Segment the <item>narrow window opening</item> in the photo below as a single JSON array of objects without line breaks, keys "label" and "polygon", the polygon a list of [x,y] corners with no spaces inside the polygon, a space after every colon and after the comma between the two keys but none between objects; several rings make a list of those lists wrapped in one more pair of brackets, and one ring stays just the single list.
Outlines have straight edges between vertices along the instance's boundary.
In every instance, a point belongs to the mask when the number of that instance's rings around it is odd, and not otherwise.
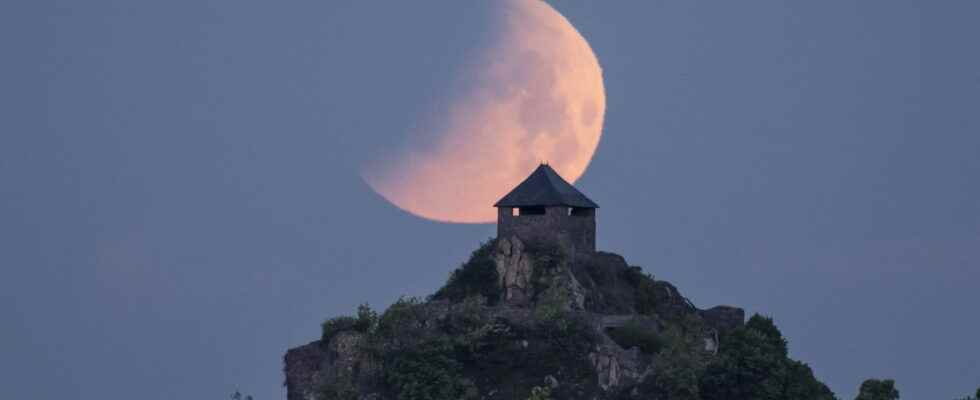
[{"label": "narrow window opening", "polygon": [[529,215],[545,215],[545,207],[519,207],[518,215],[522,216]]}]

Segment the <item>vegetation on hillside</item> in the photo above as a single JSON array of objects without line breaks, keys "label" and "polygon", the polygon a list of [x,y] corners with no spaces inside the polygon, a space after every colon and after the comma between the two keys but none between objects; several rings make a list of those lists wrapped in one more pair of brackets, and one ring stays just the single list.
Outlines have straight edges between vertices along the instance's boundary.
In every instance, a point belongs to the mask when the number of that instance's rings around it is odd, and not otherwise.
[{"label": "vegetation on hillside", "polygon": [[888,379],[881,380],[877,379],[866,379],[859,388],[859,392],[855,400],[899,400],[899,391],[896,389],[894,380]]},{"label": "vegetation on hillside", "polygon": [[703,399],[708,400],[738,399],[785,400],[799,399],[830,400],[836,398],[827,386],[817,380],[808,365],[789,358],[786,340],[770,318],[754,315],[744,326],[721,338],[720,353],[707,365],[705,373],[701,381]]},{"label": "vegetation on hillside", "polygon": [[[457,400],[492,398],[543,400],[578,398],[688,400],[837,400],[828,387],[816,378],[808,365],[788,357],[788,343],[771,318],[755,315],[743,324],[720,324],[696,308],[670,284],[625,263],[621,257],[608,253],[578,256],[574,264],[559,248],[524,248],[533,265],[529,282],[533,296],[528,303],[498,307],[503,297],[494,256],[496,240],[483,243],[448,279],[446,284],[428,299],[401,298],[380,315],[365,303],[358,307],[356,315],[331,318],[322,324],[321,345],[332,357],[355,346],[356,363],[335,369],[313,386],[320,400],[356,400],[366,393],[376,393],[386,399]],[[634,364],[635,379],[608,392],[601,390],[598,380],[597,348],[616,349],[600,356],[620,358]],[[899,393],[892,379],[868,379],[862,384],[855,400],[899,400]],[[632,320],[601,331],[596,324],[610,315],[632,315]],[[734,320],[741,323],[741,309]]]},{"label": "vegetation on hillside", "polygon": [[[361,333],[360,345],[363,352],[380,365],[384,392],[397,399],[455,400],[479,398],[479,386],[492,386],[512,378],[515,368],[533,357],[533,362],[549,371],[562,371],[567,379],[588,379],[591,370],[583,358],[596,339],[592,334],[591,327],[553,304],[544,301],[534,312],[538,317],[534,326],[517,326],[503,320],[490,318],[483,298],[476,296],[463,299],[455,312],[435,316],[439,311],[418,298],[402,298],[378,316],[366,306],[361,306],[358,317],[334,318],[324,323],[326,338],[344,331]],[[356,399],[356,384],[351,377],[342,376],[321,387],[319,393],[321,399]],[[546,399],[553,395],[550,388],[533,389],[530,384],[525,390],[513,388],[518,396]],[[468,378],[473,368],[479,369],[480,383]],[[528,342],[539,343],[540,348],[525,348]],[[540,383],[544,376],[528,379]]]},{"label": "vegetation on hillside", "polygon": [[479,248],[472,253],[468,261],[458,268],[452,271],[446,284],[433,295],[433,299],[445,299],[455,302],[459,302],[469,297],[480,296],[486,299],[488,305],[494,305],[499,302],[501,295],[501,290],[498,284],[498,276],[495,263],[492,257],[492,252],[496,244],[496,239],[491,239],[481,244]]}]

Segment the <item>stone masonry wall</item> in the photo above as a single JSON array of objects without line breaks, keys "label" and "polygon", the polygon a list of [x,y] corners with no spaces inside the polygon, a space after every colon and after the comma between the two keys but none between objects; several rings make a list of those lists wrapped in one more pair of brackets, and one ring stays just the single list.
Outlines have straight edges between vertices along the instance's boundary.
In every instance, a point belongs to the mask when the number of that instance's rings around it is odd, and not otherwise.
[{"label": "stone masonry wall", "polygon": [[590,211],[587,215],[577,216],[569,216],[567,207],[547,207],[543,215],[524,215],[514,216],[511,208],[501,207],[498,211],[497,238],[516,236],[529,243],[541,242],[546,243],[556,243],[576,251],[595,252],[595,242],[596,221],[594,212]]}]

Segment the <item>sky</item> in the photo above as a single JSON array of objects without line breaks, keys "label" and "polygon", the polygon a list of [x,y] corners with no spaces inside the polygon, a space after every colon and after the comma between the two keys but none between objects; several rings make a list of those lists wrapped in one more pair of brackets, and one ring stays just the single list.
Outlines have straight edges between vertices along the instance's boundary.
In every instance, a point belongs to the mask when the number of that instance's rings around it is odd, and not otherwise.
[{"label": "sky", "polygon": [[[402,295],[429,295],[496,228],[491,224],[444,224],[408,215],[375,194],[359,175],[366,161],[402,142],[426,117],[446,112],[453,80],[494,30],[490,2],[261,1],[38,1],[0,3],[0,370],[0,398],[150,399],[225,398],[236,388],[262,399],[285,398],[281,360],[286,349],[317,339],[322,319],[353,311],[362,301],[382,309]],[[904,399],[947,399],[972,393],[980,383],[980,346],[975,346],[980,269],[980,61],[978,1],[835,0],[818,2],[556,1],[552,3],[589,42],[602,67],[607,100],[603,137],[578,187],[600,205],[597,245],[674,284],[700,308],[729,303],[772,317],[790,342],[791,356],[804,361],[842,398],[852,398],[865,377],[894,377]]]}]

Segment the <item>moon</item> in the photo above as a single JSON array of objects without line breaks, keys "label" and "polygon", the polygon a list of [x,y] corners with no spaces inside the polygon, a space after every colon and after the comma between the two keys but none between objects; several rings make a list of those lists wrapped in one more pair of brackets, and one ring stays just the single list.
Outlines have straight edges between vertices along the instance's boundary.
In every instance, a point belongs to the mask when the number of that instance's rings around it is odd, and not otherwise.
[{"label": "moon", "polygon": [[385,156],[369,163],[362,171],[362,177],[372,189],[396,206],[412,214],[431,220],[456,223],[487,223],[497,220],[493,204],[529,175],[539,163],[546,162],[568,181],[573,183],[585,172],[600,141],[605,110],[605,95],[601,68],[589,44],[570,22],[548,4],[539,0],[507,0],[499,3],[498,28],[487,47],[479,50],[479,60],[460,77],[468,84],[467,89],[453,97],[435,125],[440,128],[425,134],[435,138],[423,148],[390,149]]}]

